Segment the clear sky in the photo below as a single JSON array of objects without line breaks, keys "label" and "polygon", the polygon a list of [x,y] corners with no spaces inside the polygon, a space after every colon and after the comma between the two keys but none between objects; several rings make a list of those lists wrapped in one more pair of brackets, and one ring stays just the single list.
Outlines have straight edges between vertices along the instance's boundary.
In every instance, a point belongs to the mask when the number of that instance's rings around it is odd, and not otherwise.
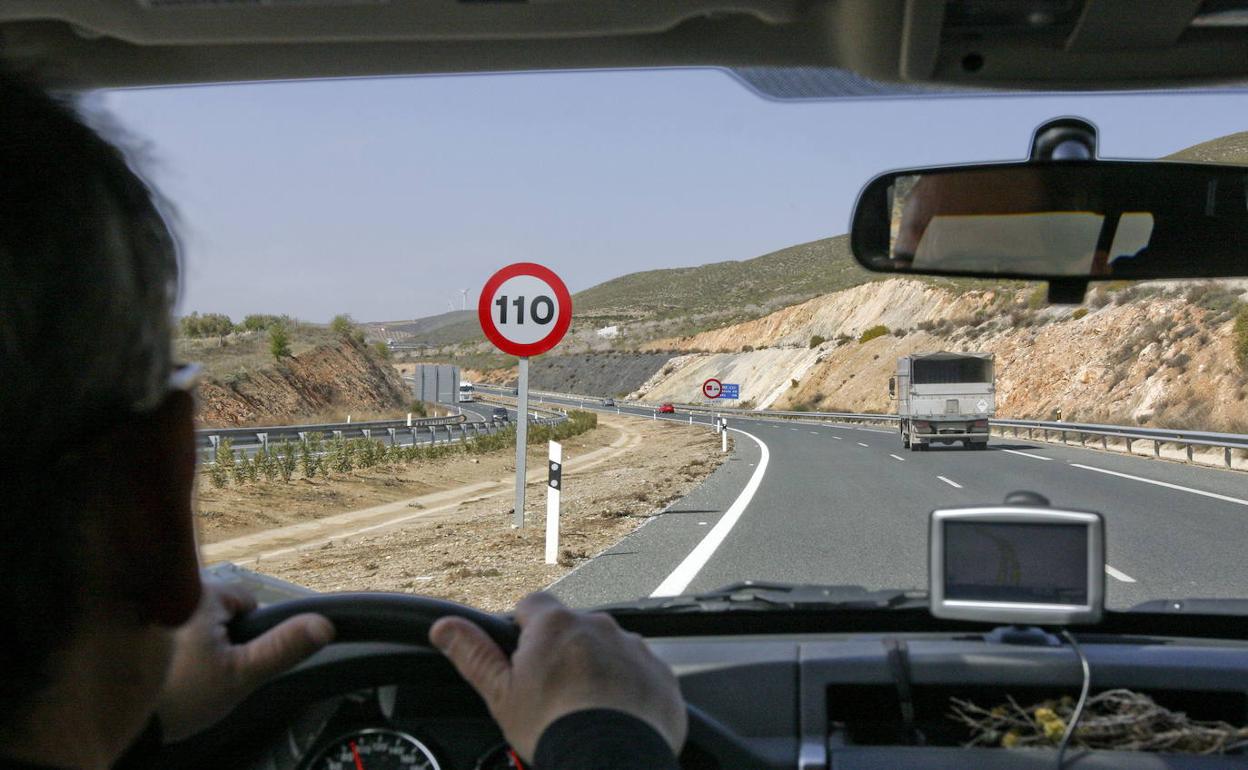
[{"label": "clear sky", "polygon": [[108,92],[98,99],[148,149],[147,174],[178,207],[188,269],[181,311],[286,313],[317,322],[346,311],[359,320],[402,320],[458,308],[463,287],[473,308],[477,291],[495,269],[513,261],[539,261],[561,274],[573,292],[637,270],[746,259],[794,244],[845,232],[854,198],[865,180],[882,171],[905,166],[1023,158],[1035,125],[1063,113],[1088,117],[1100,127],[1102,156],[1157,157],[1215,137],[1248,129],[1248,94],[1218,94],[947,98],[783,103],[762,99],[724,72],[709,69],[492,75],[297,82]]}]

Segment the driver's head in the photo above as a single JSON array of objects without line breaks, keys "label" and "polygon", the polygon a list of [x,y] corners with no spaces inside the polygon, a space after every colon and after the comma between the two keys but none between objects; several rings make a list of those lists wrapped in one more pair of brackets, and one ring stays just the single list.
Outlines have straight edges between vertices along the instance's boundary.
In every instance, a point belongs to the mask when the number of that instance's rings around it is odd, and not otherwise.
[{"label": "driver's head", "polygon": [[[10,734],[41,707],[73,691],[64,680],[102,674],[91,667],[113,666],[119,696],[142,696],[159,685],[168,658],[169,628],[189,616],[198,600],[199,585],[189,505],[194,469],[191,397],[170,391],[172,307],[179,275],[176,244],[151,191],[131,169],[124,156],[85,123],[72,106],[0,70],[0,730]],[[104,645],[120,649],[112,661],[90,652]]]}]

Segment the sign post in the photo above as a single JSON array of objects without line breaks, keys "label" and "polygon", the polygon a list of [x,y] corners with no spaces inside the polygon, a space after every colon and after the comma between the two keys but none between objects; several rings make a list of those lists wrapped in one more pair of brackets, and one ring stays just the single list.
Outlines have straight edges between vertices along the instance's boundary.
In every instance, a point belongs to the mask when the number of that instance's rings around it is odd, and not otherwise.
[{"label": "sign post", "polygon": [[523,526],[526,476],[528,411],[528,378],[529,360],[527,356],[521,356],[518,361],[518,380],[517,413],[514,507],[512,527],[519,528]]},{"label": "sign post", "polygon": [[515,500],[513,527],[522,527],[524,522],[528,409],[528,383],[529,357],[546,352],[559,343],[571,324],[572,300],[564,282],[550,269],[534,263],[516,263],[501,269],[489,278],[479,296],[478,317],[483,333],[498,349],[519,359],[518,366]]}]

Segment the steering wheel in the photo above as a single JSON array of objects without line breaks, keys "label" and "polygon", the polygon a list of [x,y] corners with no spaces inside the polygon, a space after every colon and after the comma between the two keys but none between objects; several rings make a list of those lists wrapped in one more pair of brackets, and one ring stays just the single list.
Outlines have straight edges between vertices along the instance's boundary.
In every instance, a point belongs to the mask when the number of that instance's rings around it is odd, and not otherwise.
[{"label": "steering wheel", "polygon": [[[519,627],[507,617],[488,613],[458,603],[415,595],[391,593],[338,593],[312,596],[268,605],[236,618],[229,626],[230,637],[236,644],[250,641],[295,615],[309,612],[324,615],[334,624],[336,631],[334,642],[392,642],[417,645],[435,650],[429,642],[429,630],[437,619],[447,616],[461,617],[478,624],[509,656],[517,647]],[[739,768],[764,767],[735,734],[713,717],[692,704],[686,704],[689,720],[689,742],[700,744],[724,766]]]},{"label": "steering wheel", "polygon": [[432,648],[428,632],[437,619],[447,616],[462,617],[478,625],[509,655],[515,650],[519,634],[519,627],[509,619],[449,601],[414,595],[389,593],[360,593],[328,594],[286,601],[261,608],[235,619],[229,626],[230,638],[236,643],[244,643],[261,635],[287,619],[303,613],[318,613],[328,618],[335,627],[335,642],[387,641],[413,644]]}]

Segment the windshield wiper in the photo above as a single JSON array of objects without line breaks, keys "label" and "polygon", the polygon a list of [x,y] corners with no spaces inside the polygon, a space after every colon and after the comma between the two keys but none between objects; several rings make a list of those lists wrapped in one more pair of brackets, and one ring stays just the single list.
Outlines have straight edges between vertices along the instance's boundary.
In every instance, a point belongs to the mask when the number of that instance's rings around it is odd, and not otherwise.
[{"label": "windshield wiper", "polygon": [[890,589],[873,591],[854,585],[789,584],[746,580],[730,584],[708,592],[670,597],[653,597],[626,602],[603,605],[594,609],[615,613],[628,612],[663,613],[702,612],[723,612],[745,610],[888,610],[928,606],[927,592],[923,591]]}]

